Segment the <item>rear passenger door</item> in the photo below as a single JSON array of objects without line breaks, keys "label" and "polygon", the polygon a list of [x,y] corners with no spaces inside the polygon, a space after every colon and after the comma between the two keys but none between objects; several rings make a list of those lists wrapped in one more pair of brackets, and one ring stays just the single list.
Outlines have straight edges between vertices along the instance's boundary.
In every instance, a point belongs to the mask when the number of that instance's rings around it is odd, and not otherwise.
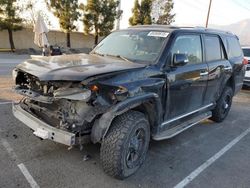
[{"label": "rear passenger door", "polygon": [[225,47],[219,35],[205,34],[207,35],[203,35],[203,37],[205,48],[205,59],[208,65],[208,71],[209,69],[208,78],[208,83],[204,101],[207,104],[215,102],[219,98],[220,94],[223,89],[224,82],[230,77],[232,71],[232,67],[229,61],[227,60],[226,55]]}]

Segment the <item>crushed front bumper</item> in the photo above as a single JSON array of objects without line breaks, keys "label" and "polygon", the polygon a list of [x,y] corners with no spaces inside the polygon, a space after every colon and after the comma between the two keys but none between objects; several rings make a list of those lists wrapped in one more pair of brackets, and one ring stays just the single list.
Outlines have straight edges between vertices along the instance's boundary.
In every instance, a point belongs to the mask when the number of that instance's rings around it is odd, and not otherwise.
[{"label": "crushed front bumper", "polygon": [[26,125],[33,130],[34,130],[34,134],[39,137],[44,139],[48,139],[65,145],[70,146],[75,145],[76,141],[75,138],[75,134],[53,127],[42,121],[28,112],[23,109],[20,105],[20,104],[13,103],[12,107],[13,115],[22,122]]}]

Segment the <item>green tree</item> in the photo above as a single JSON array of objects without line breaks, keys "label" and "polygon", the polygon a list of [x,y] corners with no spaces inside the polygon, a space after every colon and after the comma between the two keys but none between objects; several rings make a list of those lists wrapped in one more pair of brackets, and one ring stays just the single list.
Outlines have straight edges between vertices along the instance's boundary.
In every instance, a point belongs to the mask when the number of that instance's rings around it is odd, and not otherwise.
[{"label": "green tree", "polygon": [[157,21],[157,24],[170,25],[173,21],[174,23],[174,20],[175,14],[172,14],[172,10],[174,6],[174,2],[172,0],[168,0],[165,2],[164,3],[163,7],[161,7],[162,11],[162,13],[159,17]]},{"label": "green tree", "polygon": [[77,21],[80,15],[79,11],[77,10],[79,9],[78,0],[46,0],[47,5],[49,10],[59,19],[60,28],[66,33],[66,39],[67,47],[71,47],[70,37],[70,33],[77,28],[76,27],[74,24],[76,20]]},{"label": "green tree", "polygon": [[22,20],[18,15],[19,8],[16,5],[16,0],[0,0],[0,30],[6,30],[8,31],[9,39],[10,46],[12,51],[16,50],[15,49],[15,47],[13,37],[13,31],[21,30],[22,28],[21,23],[22,25]]},{"label": "green tree", "polygon": [[132,17],[129,18],[129,24],[133,26],[134,25],[140,25],[151,24],[152,22],[151,14],[152,8],[152,0],[141,0],[141,2],[140,4],[138,0],[135,0],[133,9],[132,10]]},{"label": "green tree", "polygon": [[129,24],[133,26],[134,25],[141,24],[140,10],[140,8],[141,10],[140,5],[138,0],[135,0],[134,5],[134,7],[132,9],[132,17],[129,18]]},{"label": "green tree", "polygon": [[146,24],[151,24],[152,22],[151,14],[152,8],[152,0],[142,0],[141,3],[141,14],[144,26]]},{"label": "green tree", "polygon": [[105,36],[109,34],[113,29],[115,20],[119,18],[120,17],[122,13],[117,10],[119,3],[119,1],[115,0],[87,0],[87,2],[86,6],[82,5],[80,7],[83,11],[84,12],[83,17],[84,30],[86,34],[88,34],[93,31],[94,31],[95,37],[95,45],[96,43],[97,45],[99,36]]}]

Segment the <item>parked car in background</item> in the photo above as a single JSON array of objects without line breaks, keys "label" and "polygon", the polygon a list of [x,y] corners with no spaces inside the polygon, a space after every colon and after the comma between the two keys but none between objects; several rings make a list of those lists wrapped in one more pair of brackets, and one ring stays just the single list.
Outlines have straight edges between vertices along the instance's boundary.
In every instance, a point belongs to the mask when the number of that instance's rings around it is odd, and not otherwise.
[{"label": "parked car in background", "polygon": [[244,57],[247,59],[248,63],[246,66],[247,66],[246,69],[245,75],[244,82],[243,81],[244,86],[248,86],[249,88],[250,84],[250,46],[245,46],[247,47],[242,47],[243,53],[244,53]]},{"label": "parked car in background", "polygon": [[150,26],[135,26],[125,30],[115,31],[100,42],[90,54],[66,55],[40,58],[28,60],[17,66],[13,72],[13,77],[15,81],[15,91],[25,97],[18,103],[13,105],[13,115],[33,130],[34,135],[70,146],[79,145],[89,142],[101,144],[100,157],[105,172],[111,176],[122,180],[136,172],[145,160],[150,140],[161,140],[171,138],[205,119],[209,118],[216,122],[222,122],[227,116],[231,107],[233,96],[242,88],[245,69],[242,50],[237,37],[232,33],[202,28],[184,28],[156,25]]}]

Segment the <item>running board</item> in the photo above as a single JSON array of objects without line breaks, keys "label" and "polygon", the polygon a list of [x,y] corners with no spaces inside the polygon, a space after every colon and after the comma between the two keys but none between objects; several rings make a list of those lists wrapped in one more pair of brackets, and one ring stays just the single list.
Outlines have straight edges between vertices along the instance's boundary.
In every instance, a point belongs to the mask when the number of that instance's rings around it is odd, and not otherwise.
[{"label": "running board", "polygon": [[186,130],[187,129],[200,122],[211,117],[212,116],[212,112],[210,111],[205,113],[204,113],[189,120],[181,124],[170,129],[164,131],[159,134],[157,134],[153,136],[153,140],[162,140],[171,138]]}]

